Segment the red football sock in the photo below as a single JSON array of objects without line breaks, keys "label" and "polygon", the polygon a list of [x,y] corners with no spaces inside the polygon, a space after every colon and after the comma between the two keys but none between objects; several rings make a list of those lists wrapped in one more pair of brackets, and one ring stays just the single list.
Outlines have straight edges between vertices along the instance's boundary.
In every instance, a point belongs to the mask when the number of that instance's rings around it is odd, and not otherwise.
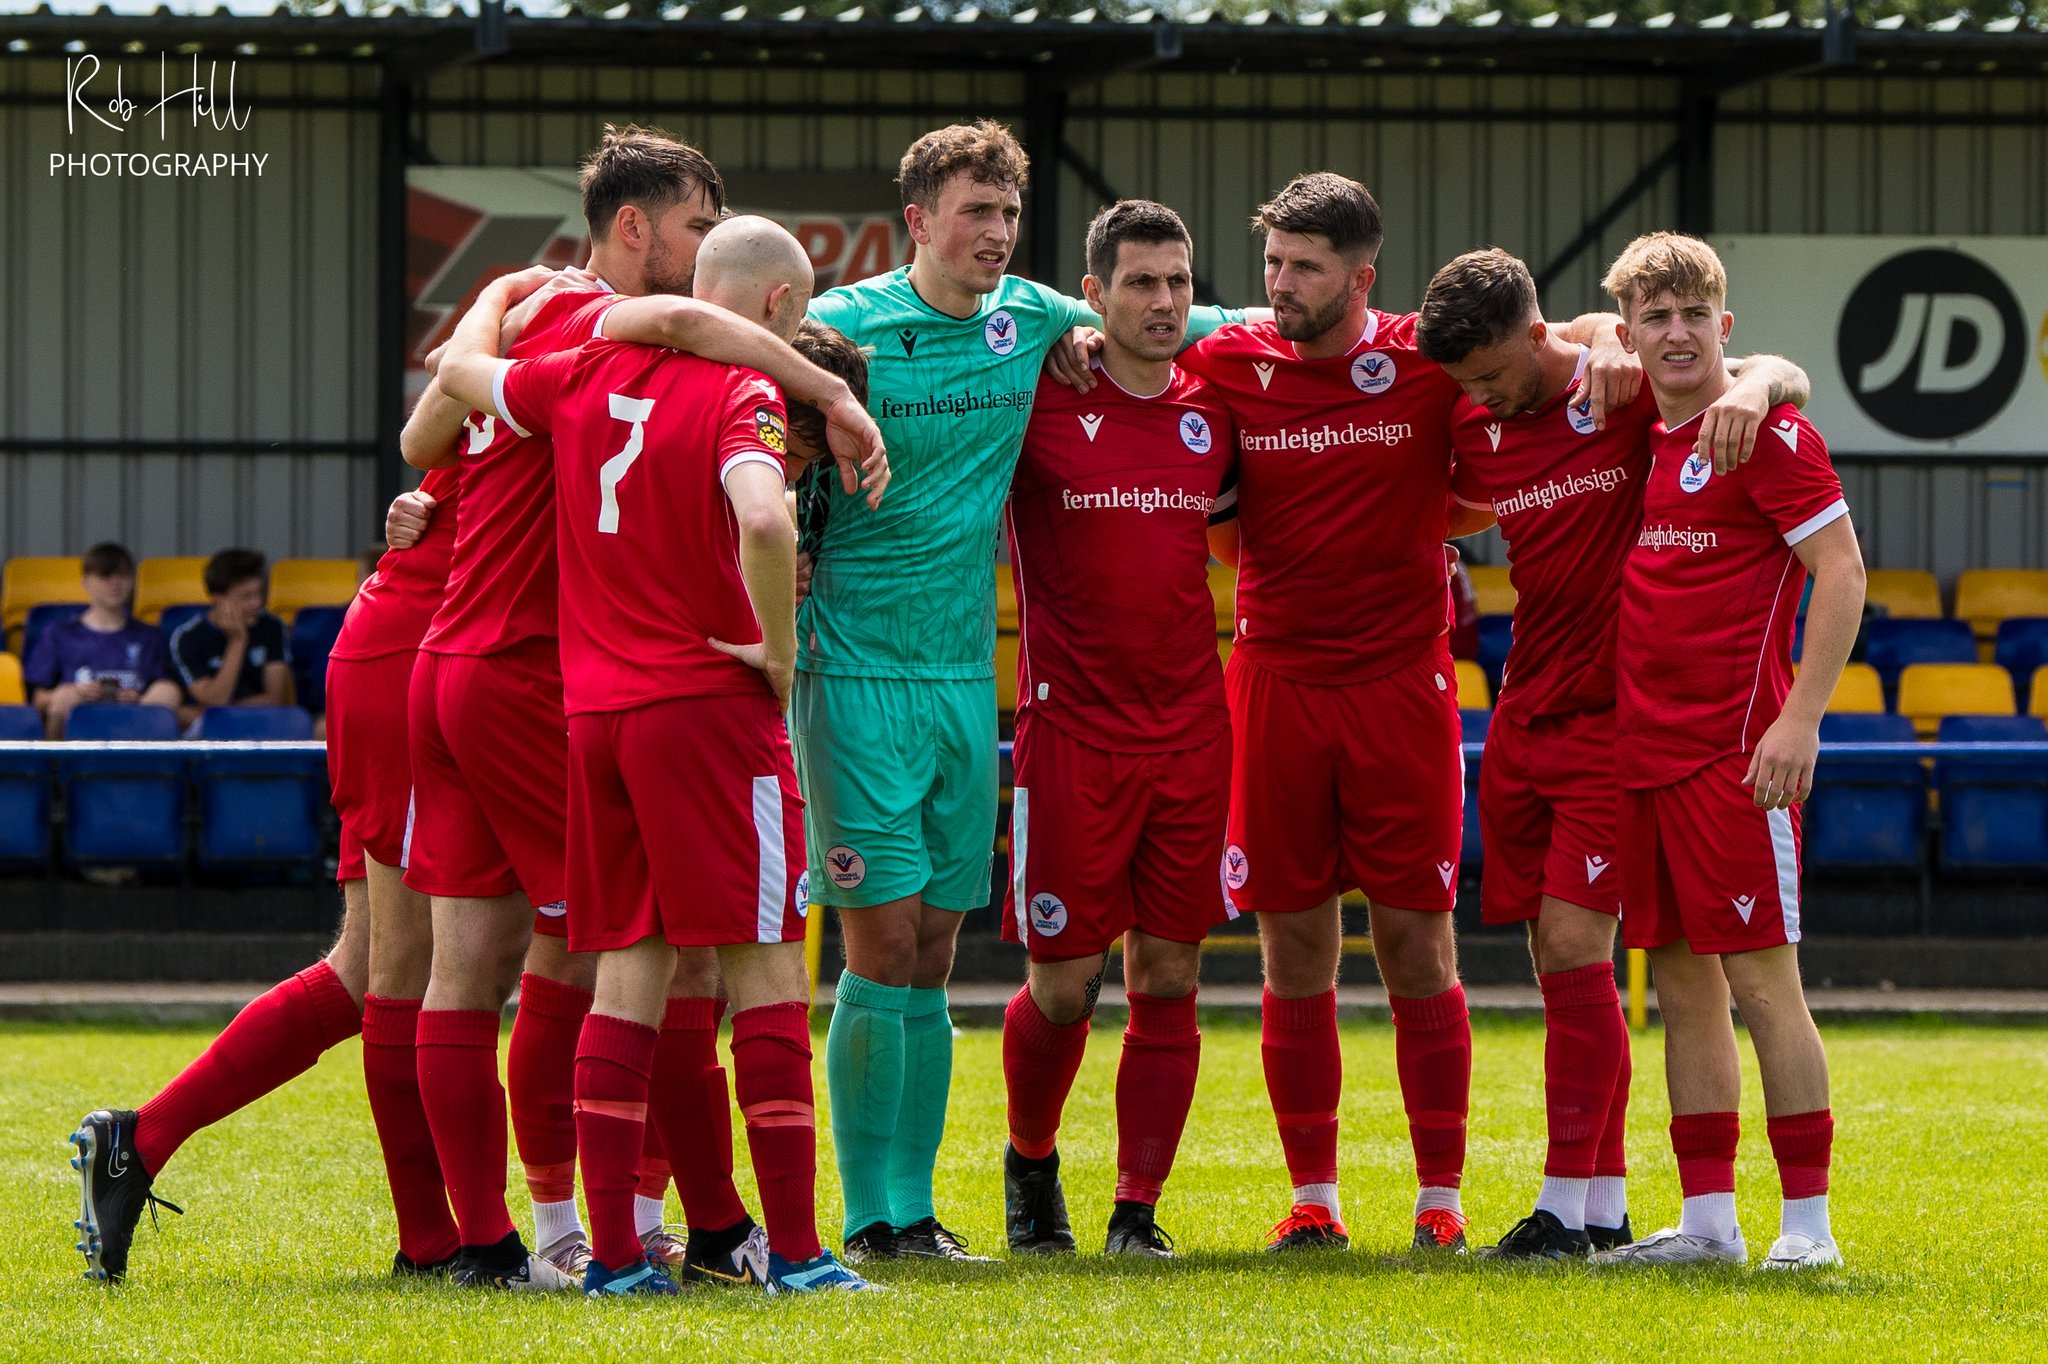
[{"label": "red football sock", "polygon": [[[665,1200],[674,1173],[660,1140],[658,1124],[652,1120],[652,1098],[650,1094],[650,1119],[644,1124],[642,1153],[638,1169],[637,1193],[639,1197]],[[659,1043],[655,1067],[659,1068]]]},{"label": "red football sock", "polygon": [[1610,1100],[1604,1127],[1596,1155],[1595,1177],[1625,1177],[1628,1171],[1625,1154],[1627,1117],[1632,1079],[1632,1052],[1626,1015],[1617,997],[1615,1026],[1620,1040],[1614,1089]]},{"label": "red football sock", "polygon": [[1735,1188],[1735,1161],[1740,1129],[1739,1114],[1735,1112],[1706,1112],[1673,1116],[1670,1125],[1670,1135],[1678,1166],[1682,1196],[1688,1198],[1714,1193],[1732,1193]]},{"label": "red football sock", "polygon": [[1341,1093],[1341,1060],[1336,1015],[1335,989],[1307,998],[1283,999],[1266,990],[1262,995],[1262,1051],[1265,1077],[1291,1181],[1296,1187],[1337,1181],[1337,1110]]},{"label": "red football sock", "polygon": [[1835,1125],[1830,1108],[1805,1113],[1767,1118],[1768,1136],[1779,1171],[1783,1199],[1792,1201],[1828,1193],[1832,1140]]},{"label": "red football sock", "polygon": [[426,1264],[447,1258],[459,1248],[459,1236],[447,1203],[447,1194],[419,1090],[416,1048],[420,1000],[366,996],[362,1023],[363,1061],[366,1089],[383,1156],[397,1220],[400,1251],[417,1263]]},{"label": "red football sock", "polygon": [[1459,1188],[1463,1170],[1471,1072],[1471,1031],[1464,989],[1460,984],[1436,996],[1418,999],[1389,996],[1395,1031],[1397,1069],[1415,1155],[1420,1186]]},{"label": "red football sock", "polygon": [[673,998],[668,1000],[656,1055],[651,1104],[688,1226],[701,1230],[725,1230],[749,1217],[733,1181],[732,1121],[726,1073],[718,1061],[717,1032],[726,1007],[724,1000],[708,998]]},{"label": "red football sock", "polygon": [[650,1081],[658,1035],[656,1029],[624,1018],[588,1012],[580,1028],[573,1069],[573,1120],[589,1217],[593,1258],[610,1271],[626,1270],[644,1258],[634,1213]]},{"label": "red football sock", "polygon": [[511,1035],[507,1068],[511,1125],[531,1198],[537,1203],[557,1203],[574,1198],[579,1135],[574,1116],[574,1079],[580,1031],[593,1001],[593,993],[528,972],[521,976],[519,1003]]},{"label": "red football sock", "polygon": [[138,1154],[151,1177],[161,1174],[168,1159],[191,1134],[224,1118],[310,1069],[326,1049],[360,1032],[362,1014],[331,966],[324,960],[295,974],[248,1004],[206,1050],[138,1111],[135,1135]]},{"label": "red football sock", "polygon": [[465,1246],[490,1246],[514,1231],[505,1200],[507,1143],[504,1090],[499,1081],[497,1050],[502,1016],[495,1010],[421,1010],[416,1045],[419,1090],[461,1238]]},{"label": "red football sock", "polygon": [[1002,1037],[1002,1058],[1008,1098],[1009,1143],[1025,1158],[1041,1161],[1055,1152],[1063,1109],[1084,1054],[1090,1026],[1088,1015],[1064,1026],[1049,1022],[1025,985],[1007,1005]]},{"label": "red football sock", "polygon": [[1130,1014],[1117,1074],[1118,1174],[1114,1200],[1155,1204],[1170,1173],[1193,1098],[1199,1065],[1201,1037],[1197,1024],[1195,992],[1180,999],[1161,999],[1132,992],[1128,994]]},{"label": "red football sock", "polygon": [[794,1265],[816,1258],[821,1253],[815,1215],[816,1119],[811,1069],[812,1057],[807,1005],[799,1001],[747,1009],[734,1015],[733,1047],[738,1095],[761,1199],[763,1219],[773,1251]]},{"label": "red football sock", "polygon": [[1543,1174],[1557,1178],[1590,1179],[1596,1171],[1600,1146],[1605,1134],[1623,1050],[1628,1044],[1611,962],[1598,962],[1575,970],[1539,975],[1546,1022],[1545,1094],[1548,1117],[1548,1151]]}]

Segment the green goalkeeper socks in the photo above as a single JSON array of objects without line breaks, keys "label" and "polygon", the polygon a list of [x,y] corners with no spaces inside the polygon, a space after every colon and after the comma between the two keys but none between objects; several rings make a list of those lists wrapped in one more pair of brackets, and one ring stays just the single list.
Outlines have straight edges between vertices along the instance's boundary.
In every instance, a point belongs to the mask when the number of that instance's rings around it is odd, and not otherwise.
[{"label": "green goalkeeper socks", "polygon": [[891,1216],[891,1160],[905,1094],[906,998],[916,993],[905,987],[884,986],[844,970],[839,980],[826,1048],[826,1066],[833,1138],[845,1205],[843,1231],[847,1236],[878,1222],[896,1225]]},{"label": "green goalkeeper socks", "polygon": [[928,989],[908,988],[902,1016],[902,1099],[887,1165],[888,1204],[894,1225],[900,1228],[934,1215],[933,1172],[945,1125],[953,1064],[953,1030],[945,987]]}]

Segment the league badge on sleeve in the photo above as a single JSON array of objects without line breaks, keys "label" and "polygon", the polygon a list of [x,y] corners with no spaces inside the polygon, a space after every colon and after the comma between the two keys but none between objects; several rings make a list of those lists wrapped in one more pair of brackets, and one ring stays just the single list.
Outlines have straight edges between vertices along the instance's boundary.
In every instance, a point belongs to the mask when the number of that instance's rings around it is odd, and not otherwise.
[{"label": "league badge on sleeve", "polygon": [[758,407],[754,415],[757,438],[764,447],[779,455],[786,452],[786,427],[783,417],[770,408]]}]

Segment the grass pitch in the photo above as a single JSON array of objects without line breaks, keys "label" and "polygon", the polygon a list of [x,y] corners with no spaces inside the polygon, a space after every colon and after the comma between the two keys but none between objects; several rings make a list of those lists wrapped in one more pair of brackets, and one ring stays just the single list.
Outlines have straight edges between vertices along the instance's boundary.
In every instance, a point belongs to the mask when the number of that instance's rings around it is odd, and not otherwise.
[{"label": "grass pitch", "polygon": [[[1210,1020],[1194,1114],[1159,1216],[1184,1254],[1172,1265],[1106,1264],[1098,1252],[1114,1176],[1111,1104],[1118,1027],[1100,1022],[1062,1134],[1065,1184],[1083,1254],[1069,1261],[957,1268],[881,1265],[874,1274],[897,1291],[854,1298],[768,1300],[754,1291],[701,1291],[662,1303],[477,1295],[385,1278],[395,1239],[353,1042],[296,1083],[188,1142],[157,1186],[190,1213],[139,1232],[128,1285],[114,1292],[83,1281],[70,1227],[77,1193],[63,1138],[93,1105],[137,1105],[211,1038],[208,1030],[10,1026],[0,1031],[0,1213],[18,1255],[0,1292],[0,1357],[67,1360],[414,1359],[461,1361],[610,1359],[859,1360],[1290,1358],[1294,1357],[2004,1359],[2048,1356],[2048,1030],[1913,1021],[1829,1028],[1838,1122],[1833,1220],[1849,1263],[1844,1272],[1784,1279],[1751,1271],[1621,1274],[1568,1266],[1505,1270],[1464,1260],[1417,1264],[1405,1256],[1413,1178],[1386,1024],[1346,1026],[1342,1177],[1353,1252],[1277,1259],[1255,1249],[1287,1202],[1280,1153],[1262,1083],[1255,1025]],[[1467,1202],[1476,1241],[1494,1239],[1528,1208],[1541,1170],[1541,1025],[1478,1019]],[[971,1030],[960,1037],[950,1127],[939,1170],[940,1215],[981,1249],[1003,1245],[998,1157],[1004,1134],[998,1036]],[[1674,1220],[1678,1201],[1661,1080],[1661,1037],[1638,1037],[1631,1123],[1632,1217],[1640,1233]],[[1776,1232],[1777,1192],[1754,1070],[1747,1074],[1739,1183],[1751,1255],[1759,1260]],[[839,1208],[827,1136],[821,1132],[821,1223],[832,1240]]]}]

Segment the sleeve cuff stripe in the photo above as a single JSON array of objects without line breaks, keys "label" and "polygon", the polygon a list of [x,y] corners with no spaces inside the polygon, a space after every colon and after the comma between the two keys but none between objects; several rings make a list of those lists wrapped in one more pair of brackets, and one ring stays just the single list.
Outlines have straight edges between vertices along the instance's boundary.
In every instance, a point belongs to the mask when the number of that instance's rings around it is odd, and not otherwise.
[{"label": "sleeve cuff stripe", "polygon": [[1784,534],[1783,538],[1788,546],[1794,546],[1834,521],[1848,514],[1848,507],[1845,499],[1837,498],[1834,502]]},{"label": "sleeve cuff stripe", "polygon": [[530,438],[531,432],[519,424],[507,405],[505,389],[506,379],[514,361],[500,359],[497,364],[492,383],[492,399],[500,417],[520,438]]},{"label": "sleeve cuff stripe", "polygon": [[748,463],[758,463],[770,466],[780,474],[785,467],[782,461],[771,452],[764,449],[741,450],[727,458],[720,466],[719,475],[721,482],[735,468]]}]

